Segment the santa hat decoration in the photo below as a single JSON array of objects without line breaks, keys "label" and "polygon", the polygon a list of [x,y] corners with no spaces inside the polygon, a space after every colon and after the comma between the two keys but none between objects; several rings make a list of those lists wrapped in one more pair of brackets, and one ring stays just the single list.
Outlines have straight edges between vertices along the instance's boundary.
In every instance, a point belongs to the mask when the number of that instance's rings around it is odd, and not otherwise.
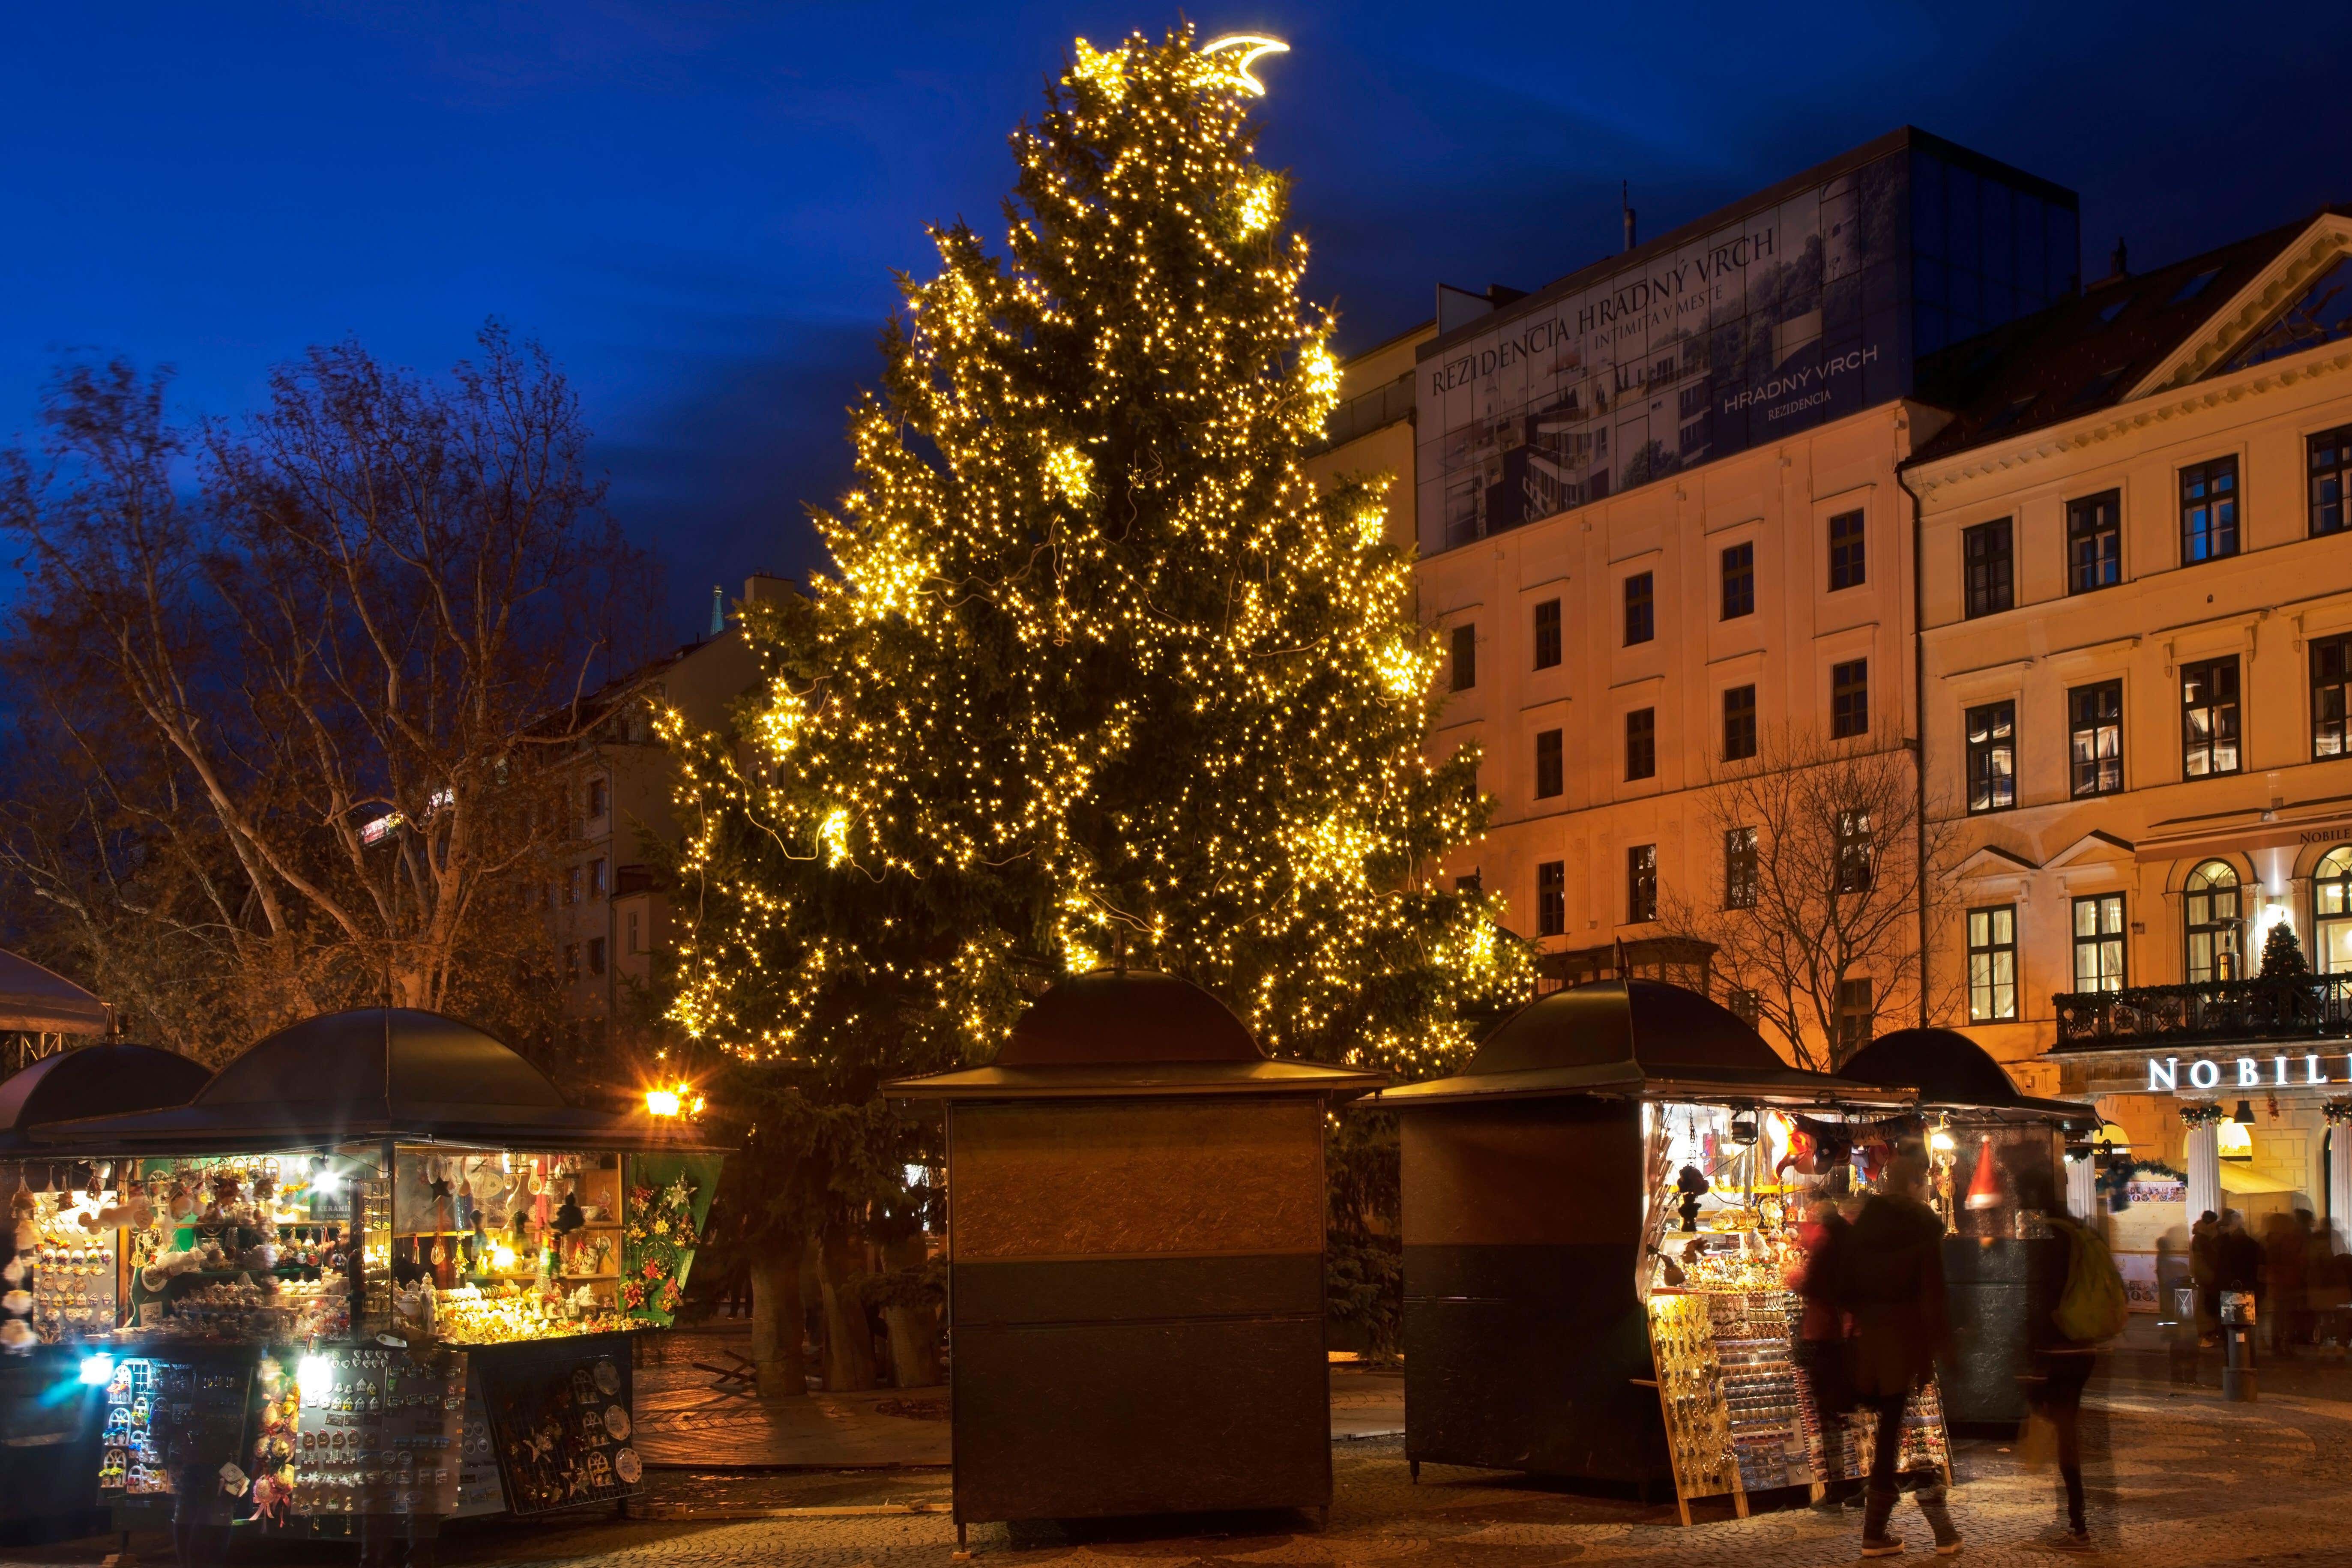
[{"label": "santa hat decoration", "polygon": [[1971,1210],[1985,1210],[1999,1207],[2002,1201],[2001,1190],[1990,1134],[1981,1137],[1978,1159],[1964,1206]]}]

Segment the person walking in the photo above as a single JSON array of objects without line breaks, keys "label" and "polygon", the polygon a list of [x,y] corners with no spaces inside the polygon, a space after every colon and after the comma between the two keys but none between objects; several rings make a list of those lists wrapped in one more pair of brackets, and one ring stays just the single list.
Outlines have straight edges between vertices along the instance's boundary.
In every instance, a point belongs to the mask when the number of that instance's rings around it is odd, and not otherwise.
[{"label": "person walking", "polygon": [[2053,1234],[2067,1244],[2064,1283],[2056,1305],[2030,1322],[2031,1373],[2024,1380],[2032,1414],[2049,1424],[2054,1435],[2057,1463],[2067,1510],[2066,1527],[2045,1543],[2063,1552],[2085,1552],[2095,1550],[2087,1527],[2080,1440],[2080,1408],[2083,1393],[2094,1372],[2100,1344],[2124,1331],[2129,1309],[2122,1279],[2102,1237],[2065,1212],[2048,1176],[2032,1171],[2019,1181],[2021,1206],[2041,1212]]},{"label": "person walking", "polygon": [[2198,1339],[2200,1347],[2210,1347],[2219,1342],[2219,1267],[2220,1221],[2214,1211],[2205,1210],[2191,1227],[2190,1275],[2195,1292]]},{"label": "person walking", "polygon": [[2291,1358],[2300,1340],[2305,1311],[2305,1251],[2308,1215],[2299,1226],[2294,1215],[2276,1211],[2265,1221],[2262,1241],[2268,1293],[2269,1336],[2273,1357],[2283,1360]]},{"label": "person walking", "polygon": [[[1862,1552],[1864,1558],[1895,1555],[1905,1548],[1889,1525],[1895,1500],[1906,1412],[1913,1392],[1932,1375],[1936,1357],[1949,1334],[1941,1254],[1945,1230],[1941,1218],[1919,1198],[1929,1174],[1926,1161],[1917,1152],[1905,1152],[1890,1163],[1882,1191],[1867,1199],[1845,1239],[1840,1300],[1854,1325],[1853,1390],[1857,1404],[1874,1413],[1876,1424],[1865,1496]],[[1962,1543],[1948,1511],[1947,1489],[1940,1474],[1923,1479],[1914,1498],[1930,1525],[1938,1554],[1956,1554]]]},{"label": "person walking", "polygon": [[1854,1405],[1848,1366],[1845,1315],[1839,1303],[1842,1270],[1850,1226],[1833,1199],[1816,1198],[1797,1233],[1804,1256],[1791,1270],[1786,1282],[1802,1301],[1802,1317],[1793,1355],[1811,1395],[1819,1420],[1824,1467],[1831,1478],[1815,1509],[1833,1513],[1859,1490],[1862,1482],[1845,1474],[1846,1414]]}]

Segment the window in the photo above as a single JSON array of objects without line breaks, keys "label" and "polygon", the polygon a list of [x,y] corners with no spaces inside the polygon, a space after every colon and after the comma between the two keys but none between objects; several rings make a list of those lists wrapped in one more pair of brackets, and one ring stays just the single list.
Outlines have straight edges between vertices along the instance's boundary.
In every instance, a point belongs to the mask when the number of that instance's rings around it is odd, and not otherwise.
[{"label": "window", "polygon": [[1837,987],[1836,1051],[1840,1059],[1849,1057],[1869,1043],[1874,1031],[1874,982],[1867,976],[1839,980]]},{"label": "window", "polygon": [[639,954],[645,951],[641,937],[640,913],[633,910],[625,916],[625,952],[630,954]]},{"label": "window", "polygon": [[2243,978],[2239,878],[2226,862],[2216,860],[2199,865],[2188,877],[2184,891],[2184,921],[2187,947],[2187,980],[2192,984]]},{"label": "window", "polygon": [[608,787],[605,780],[597,776],[588,781],[586,814],[589,820],[593,821],[603,818],[608,812]]},{"label": "window", "polygon": [[1454,890],[1456,894],[1475,898],[1482,893],[1482,879],[1480,874],[1475,872],[1454,878]]},{"label": "window", "polygon": [[1534,608],[1533,666],[1538,669],[1558,667],[1561,661],[1561,605],[1558,598],[1538,603]]},{"label": "window", "polygon": [[1847,810],[1838,813],[1836,849],[1837,890],[1843,894],[1867,892],[1872,888],[1874,877],[1874,843],[1869,813],[1862,810]]},{"label": "window", "polygon": [[2352,971],[2352,844],[2335,847],[2315,868],[2313,880],[2315,921],[2314,963],[2318,972],[2330,973]]},{"label": "window", "polygon": [[2014,700],[1979,706],[1966,710],[1966,754],[1969,812],[1973,814],[2008,810],[2014,806]]},{"label": "window", "polygon": [[1866,659],[1838,663],[1832,667],[1832,737],[1844,738],[1865,734],[1868,730],[1868,689]]},{"label": "window", "polygon": [[2002,519],[1966,529],[1962,534],[1964,563],[1966,618],[1974,618],[2010,609],[2013,603],[2013,579],[2011,519]]},{"label": "window", "polygon": [[2120,679],[2071,689],[2069,693],[2071,795],[2077,799],[2120,792],[2123,787],[2121,751],[2122,710]]},{"label": "window", "polygon": [[1654,634],[1653,589],[1654,581],[1652,573],[1643,573],[1628,576],[1623,584],[1623,644],[1629,647],[1653,640]]},{"label": "window", "polygon": [[2309,534],[2315,537],[2343,531],[2352,519],[2352,426],[2344,426],[2307,437],[2309,477]]},{"label": "window", "polygon": [[2013,904],[1970,910],[1967,914],[1969,975],[1969,1016],[1971,1022],[2011,1020],[2017,1016],[2015,911]]},{"label": "window", "polygon": [[588,868],[588,896],[592,899],[602,899],[606,896],[608,889],[606,860],[600,858],[591,863]]},{"label": "window", "polygon": [[589,973],[593,976],[603,976],[606,971],[607,950],[605,938],[591,938],[586,944]]},{"label": "window", "polygon": [[1727,689],[1723,698],[1723,757],[1726,762],[1751,759],[1757,754],[1756,709],[1756,688],[1752,684]]},{"label": "window", "polygon": [[1748,542],[1728,547],[1720,552],[1720,618],[1727,621],[1753,614],[1755,605],[1754,544]]},{"label": "window", "polygon": [[2237,458],[2232,455],[2180,469],[2180,521],[2182,564],[2187,565],[2235,555],[2239,552]]},{"label": "window", "polygon": [[583,868],[575,865],[567,870],[564,880],[563,902],[568,906],[580,902],[583,879]]},{"label": "window", "polygon": [[1861,585],[1865,582],[1864,513],[1858,510],[1832,516],[1829,523],[1829,588],[1832,592]]},{"label": "window", "polygon": [[1636,924],[1654,921],[1657,913],[1656,852],[1654,844],[1631,847],[1627,852],[1628,899],[1626,921]]},{"label": "window", "polygon": [[1762,1008],[1760,993],[1753,989],[1734,987],[1727,991],[1724,1005],[1753,1030],[1759,1026]]},{"label": "window", "polygon": [[1565,886],[1564,861],[1540,862],[1537,868],[1537,924],[1538,936],[1555,936],[1562,934],[1565,929]]},{"label": "window", "polygon": [[2242,770],[2239,740],[2239,661],[2236,656],[2182,666],[2183,773],[2189,778],[2236,773]]},{"label": "window", "polygon": [[1555,729],[1538,732],[1535,739],[1535,795],[1539,798],[1556,797],[1563,794],[1564,777],[1562,731]]},{"label": "window", "polygon": [[580,946],[577,942],[565,944],[562,950],[563,975],[567,983],[575,982],[580,978]]},{"label": "window", "polygon": [[2067,530],[2070,594],[2081,594],[2116,585],[2120,581],[2120,491],[2111,491],[2067,503]]},{"label": "window", "polygon": [[2314,640],[2311,645],[2311,710],[2313,755],[2315,759],[2342,756],[2352,752],[2352,727],[2347,727],[2347,710],[2352,709],[2352,634]]},{"label": "window", "polygon": [[1625,778],[1630,781],[1652,778],[1655,773],[1655,711],[1653,707],[1628,711],[1625,721]]},{"label": "window", "polygon": [[2124,897],[2120,892],[2075,898],[2073,901],[2073,920],[2075,992],[2082,993],[2121,991],[2126,982]]},{"label": "window", "polygon": [[1727,910],[1754,909],[1758,894],[1759,863],[1757,829],[1751,826],[1726,829],[1724,836],[1725,869],[1724,874],[1724,906]]},{"label": "window", "polygon": [[1475,624],[1464,624],[1451,628],[1451,690],[1458,693],[1475,689],[1476,679]]}]

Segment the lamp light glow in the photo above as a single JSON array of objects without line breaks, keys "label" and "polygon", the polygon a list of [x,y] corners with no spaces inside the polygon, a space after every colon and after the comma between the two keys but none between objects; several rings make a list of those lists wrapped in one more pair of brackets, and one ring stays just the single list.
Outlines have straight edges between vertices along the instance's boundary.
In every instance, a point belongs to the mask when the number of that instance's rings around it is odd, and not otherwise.
[{"label": "lamp light glow", "polygon": [[2217,1153],[2220,1158],[2251,1160],[2252,1152],[2250,1129],[2246,1124],[2234,1121],[2226,1121],[2217,1124]]},{"label": "lamp light glow", "polygon": [[314,1394],[325,1390],[332,1382],[332,1363],[327,1356],[312,1353],[302,1356],[298,1366],[298,1385]]},{"label": "lamp light glow", "polygon": [[103,1352],[95,1352],[85,1357],[79,1363],[79,1379],[83,1385],[100,1386],[108,1383],[112,1375],[115,1363],[112,1355]]},{"label": "lamp light glow", "polygon": [[646,1107],[649,1114],[663,1117],[675,1117],[680,1115],[681,1106],[679,1096],[675,1090],[659,1088],[646,1090],[645,1097]]}]

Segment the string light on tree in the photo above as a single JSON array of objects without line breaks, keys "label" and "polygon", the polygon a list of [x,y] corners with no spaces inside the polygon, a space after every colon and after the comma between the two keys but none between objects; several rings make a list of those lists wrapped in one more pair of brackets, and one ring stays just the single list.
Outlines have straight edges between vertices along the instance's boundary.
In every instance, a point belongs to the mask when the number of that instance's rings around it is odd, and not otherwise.
[{"label": "string light on tree", "polygon": [[1197,46],[1190,29],[1098,50],[1081,39],[1038,120],[1013,136],[1018,172],[1002,256],[963,225],[933,230],[938,275],[902,283],[906,308],[885,331],[882,384],[851,411],[857,485],[816,521],[835,567],[801,600],[743,606],[744,632],[771,671],[724,738],[662,726],[688,763],[681,797],[688,926],[676,1018],[692,1032],[751,1058],[899,1071],[989,1053],[1039,979],[1118,956],[1189,974],[1229,1000],[1271,1047],[1424,1072],[1457,1060],[1475,1014],[1527,989],[1525,949],[1498,934],[1490,904],[1432,881],[1438,856],[1484,831],[1475,752],[1427,760],[1437,656],[1412,613],[1411,559],[1384,540],[1381,475],[1319,489],[1302,468],[1339,397],[1330,317],[1301,301],[1307,246],[1286,228],[1287,183],[1255,162],[1248,111],[1265,89],[1251,68],[1287,46],[1252,35]]}]

